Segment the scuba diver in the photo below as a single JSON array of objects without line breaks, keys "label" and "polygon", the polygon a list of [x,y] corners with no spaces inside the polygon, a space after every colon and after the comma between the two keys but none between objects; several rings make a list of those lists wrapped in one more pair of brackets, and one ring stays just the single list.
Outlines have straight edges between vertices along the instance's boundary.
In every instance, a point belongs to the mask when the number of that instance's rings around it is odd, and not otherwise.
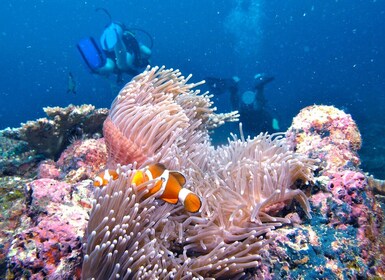
[{"label": "scuba diver", "polygon": [[255,135],[261,132],[267,132],[271,133],[276,132],[280,129],[277,118],[274,118],[266,108],[267,101],[264,94],[264,86],[274,80],[274,77],[263,74],[258,74],[253,78],[255,79],[254,90],[248,90],[239,95],[239,78],[235,77],[228,79],[209,77],[205,79],[205,80],[210,92],[214,94],[222,94],[227,91],[230,93],[230,100],[233,110],[238,110],[240,115],[240,121],[242,124],[242,128],[245,135]]},{"label": "scuba diver", "polygon": [[[108,11],[103,8],[97,8],[96,11],[102,11],[109,17],[109,22],[105,28],[100,38],[100,44],[96,43],[95,39],[91,37],[84,38],[76,45],[79,51],[91,72],[107,77],[111,74],[117,74],[117,82],[123,82],[122,74],[126,73],[132,76],[139,74],[149,63],[153,41],[151,36],[145,30],[130,28],[131,29],[126,28],[124,24],[114,21]],[[138,41],[132,31],[138,31],[144,33],[150,40],[150,46],[147,46]]]}]

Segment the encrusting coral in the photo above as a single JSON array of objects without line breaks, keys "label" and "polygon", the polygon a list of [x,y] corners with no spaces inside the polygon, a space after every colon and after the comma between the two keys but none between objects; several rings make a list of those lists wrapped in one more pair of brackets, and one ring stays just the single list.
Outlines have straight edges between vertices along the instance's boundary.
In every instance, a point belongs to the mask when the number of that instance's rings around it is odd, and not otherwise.
[{"label": "encrusting coral", "polygon": [[356,124],[350,115],[332,106],[318,105],[313,105],[302,109],[298,115],[293,120],[293,122],[286,134],[289,143],[297,152],[308,155],[309,157],[322,160],[324,166],[320,172],[326,176],[338,171],[344,170],[348,168],[356,168],[360,165],[360,160],[357,152],[361,147],[362,142],[360,133]]},{"label": "encrusting coral", "polygon": [[30,148],[35,150],[37,154],[41,154],[48,158],[57,159],[65,148],[69,145],[71,140],[83,137],[91,137],[95,134],[100,134],[102,125],[109,111],[106,108],[98,109],[91,105],[82,105],[80,106],[70,105],[64,108],[58,107],[45,107],[43,111],[47,114],[48,118],[41,118],[35,121],[30,121],[24,124],[20,127],[11,129],[9,128],[2,131],[2,135],[11,139],[22,140],[26,142]]},{"label": "encrusting coral", "polygon": [[[233,136],[227,145],[215,149],[210,143],[208,129],[236,118],[237,112],[216,116],[209,95],[192,89],[199,84],[187,84],[190,77],[184,78],[179,71],[155,67],[139,75],[124,87],[113,103],[109,115],[104,124],[104,134],[109,156],[109,165],[118,167],[121,175],[118,179],[109,183],[106,187],[96,190],[95,199],[86,234],[85,253],[82,275],[83,279],[107,279],[111,277],[126,279],[184,279],[209,277],[220,278],[238,278],[245,274],[245,269],[255,267],[260,259],[259,250],[270,241],[267,237],[272,229],[291,221],[287,218],[275,214],[294,199],[300,203],[304,212],[310,217],[310,207],[304,192],[293,187],[297,180],[312,181],[312,171],[315,167],[315,161],[290,150],[285,139],[278,135],[261,134],[253,139]],[[179,205],[171,205],[156,199],[156,195],[143,199],[147,191],[139,191],[131,182],[136,170],[147,163],[163,163],[168,169],[182,171],[187,179],[186,187],[200,195],[203,201],[201,212],[194,214],[188,213]],[[151,188],[153,181],[144,182],[145,188]]]}]

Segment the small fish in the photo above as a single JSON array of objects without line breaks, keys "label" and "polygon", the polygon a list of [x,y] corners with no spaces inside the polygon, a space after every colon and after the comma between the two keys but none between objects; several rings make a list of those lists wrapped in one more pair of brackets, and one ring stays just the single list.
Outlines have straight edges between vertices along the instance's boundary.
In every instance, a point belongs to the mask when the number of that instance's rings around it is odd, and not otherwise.
[{"label": "small fish", "polygon": [[[157,198],[161,199],[170,204],[177,204],[179,202],[183,204],[186,211],[194,213],[198,212],[202,205],[201,199],[198,195],[183,187],[186,183],[186,179],[184,175],[177,171],[170,171],[162,164],[152,164],[140,170],[137,170],[133,177],[131,183],[137,187],[140,187],[140,185],[154,179],[159,179],[144,197],[146,198],[158,192]],[[118,176],[117,172],[113,170],[107,170],[97,177],[94,182],[94,186],[106,186],[111,178],[115,180]]]},{"label": "small fish", "polygon": [[69,71],[68,78],[68,84],[67,93],[71,93],[76,94],[77,88],[76,82],[72,73],[70,72]]},{"label": "small fish", "polygon": [[119,176],[118,172],[116,170],[110,169],[106,169],[106,170],[98,174],[98,175],[94,180],[93,185],[97,187],[99,187],[106,186],[111,179],[114,180],[116,180]]}]

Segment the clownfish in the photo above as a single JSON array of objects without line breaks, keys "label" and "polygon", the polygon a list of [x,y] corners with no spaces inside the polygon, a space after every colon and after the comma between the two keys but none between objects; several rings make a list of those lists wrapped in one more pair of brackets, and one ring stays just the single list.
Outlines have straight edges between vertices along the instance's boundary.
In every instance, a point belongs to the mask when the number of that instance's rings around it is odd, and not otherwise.
[{"label": "clownfish", "polygon": [[168,203],[173,204],[180,202],[184,205],[186,211],[194,213],[199,211],[201,207],[202,203],[200,197],[196,194],[189,190],[182,187],[186,184],[186,179],[184,175],[177,171],[169,171],[164,165],[160,164],[154,164],[148,166],[142,170],[138,170],[135,174],[132,180],[132,184],[135,184],[137,186],[147,181],[159,178],[160,180],[157,182],[155,184],[144,197],[146,198],[158,192],[158,197]]},{"label": "clownfish", "polygon": [[106,170],[98,174],[98,175],[94,180],[93,185],[97,187],[101,187],[106,186],[111,179],[116,180],[119,176],[118,172],[116,170],[110,169],[106,169]]},{"label": "clownfish", "polygon": [[[162,164],[159,163],[150,165],[141,170],[137,170],[132,179],[131,184],[138,186],[150,180],[159,179],[144,197],[145,198],[149,197],[157,192],[157,198],[159,198],[170,204],[176,204],[180,202],[183,204],[186,211],[194,213],[198,212],[202,205],[201,198],[193,192],[183,187],[186,183],[186,179],[184,175],[177,171],[170,171]],[[118,178],[118,173],[113,170],[107,170],[97,177],[94,182],[94,186],[104,186],[108,184],[109,180]]]}]

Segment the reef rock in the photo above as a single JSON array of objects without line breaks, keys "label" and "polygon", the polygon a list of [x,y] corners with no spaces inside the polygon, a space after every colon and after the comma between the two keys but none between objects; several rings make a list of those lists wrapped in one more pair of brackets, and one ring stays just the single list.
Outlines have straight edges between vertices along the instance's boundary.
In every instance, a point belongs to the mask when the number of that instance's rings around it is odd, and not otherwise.
[{"label": "reef rock", "polygon": [[7,256],[8,260],[8,268],[7,275],[8,279],[20,279],[24,277],[36,279],[54,278],[59,279],[79,279],[80,267],[82,259],[81,246],[81,241],[87,221],[91,195],[90,182],[86,180],[81,183],[72,185],[51,179],[39,179],[26,184],[25,212],[19,217],[20,225],[13,239]]},{"label": "reef rock", "polygon": [[297,152],[305,154],[311,158],[320,159],[322,168],[321,172],[325,175],[351,168],[358,168],[360,161],[359,157],[357,153],[361,146],[361,136],[356,124],[350,115],[332,106],[314,105],[302,109],[298,115],[293,120],[292,124],[286,134],[287,138],[291,141],[291,145]]},{"label": "reef rock", "polygon": [[93,195],[92,181],[86,179],[92,178],[105,166],[107,154],[104,139],[75,140],[62,154],[58,161],[48,160],[42,161],[35,172],[39,179],[35,180],[15,177],[0,177],[0,206],[1,211],[0,220],[0,240],[2,245],[0,249],[0,278],[4,278],[8,266],[7,275],[8,279],[19,279],[23,277],[38,279],[57,277],[61,279],[75,279],[80,277],[80,267],[82,255],[81,248],[81,242],[86,225]]},{"label": "reef rock", "polygon": [[41,154],[48,158],[57,159],[61,153],[69,144],[72,139],[81,138],[90,138],[96,135],[100,137],[103,123],[108,113],[108,109],[96,109],[91,105],[82,105],[80,106],[70,105],[64,108],[58,107],[45,107],[44,110],[48,117],[39,119],[35,121],[30,121],[22,125],[20,128],[6,129],[2,131],[3,136],[10,138],[27,142],[30,148],[35,150],[37,154]]},{"label": "reef rock", "polygon": [[60,169],[67,181],[76,182],[87,179],[94,179],[100,171],[105,168],[107,160],[107,151],[104,139],[95,139],[77,140],[70,145],[61,155],[56,164]]},{"label": "reef rock", "polygon": [[0,176],[13,176],[32,177],[36,175],[36,168],[38,164],[43,158],[41,155],[37,155],[35,151],[30,149],[28,145],[25,141],[12,139],[4,136],[4,131],[0,131]]},{"label": "reef rock", "polygon": [[22,230],[23,227],[20,218],[26,210],[26,206],[24,202],[24,197],[25,197],[23,185],[28,182],[28,179],[24,179],[16,176],[8,176],[4,177],[0,177],[0,248],[0,279],[4,278],[5,273],[7,266],[7,255],[16,231]]}]

